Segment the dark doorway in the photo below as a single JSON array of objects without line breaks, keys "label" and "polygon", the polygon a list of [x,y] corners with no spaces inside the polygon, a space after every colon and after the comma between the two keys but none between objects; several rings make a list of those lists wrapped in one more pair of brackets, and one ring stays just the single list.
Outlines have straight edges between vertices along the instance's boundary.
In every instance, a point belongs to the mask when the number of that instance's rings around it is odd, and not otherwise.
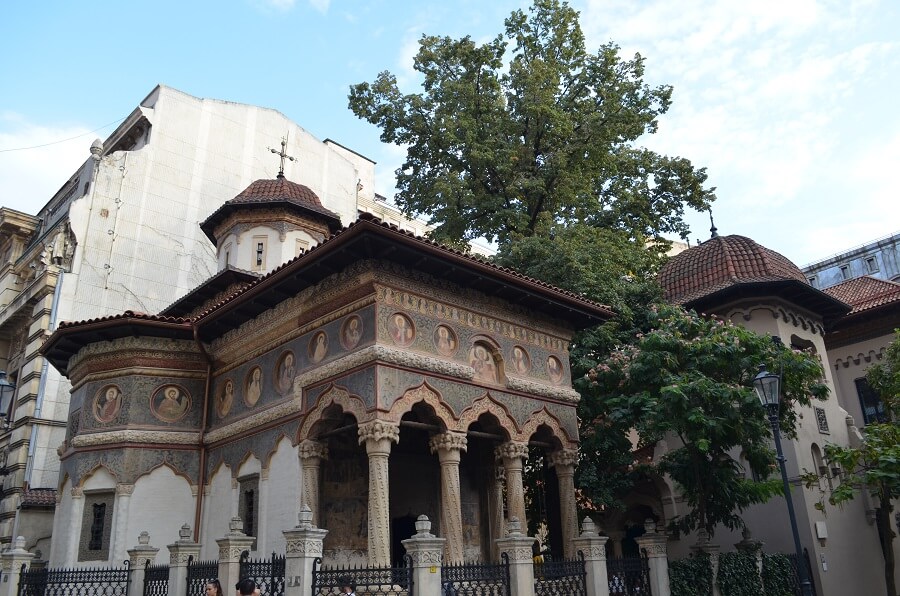
[{"label": "dark doorway", "polygon": [[405,516],[392,519],[391,526],[391,558],[393,567],[399,567],[403,566],[403,560],[406,553],[405,548],[402,543],[403,540],[410,538],[416,534],[415,524],[416,518],[410,514]]}]

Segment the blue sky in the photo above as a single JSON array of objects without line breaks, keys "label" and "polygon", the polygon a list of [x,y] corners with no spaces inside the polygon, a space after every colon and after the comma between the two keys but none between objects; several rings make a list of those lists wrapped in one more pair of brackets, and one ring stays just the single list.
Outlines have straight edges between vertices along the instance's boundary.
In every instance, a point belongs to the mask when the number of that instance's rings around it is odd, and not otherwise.
[{"label": "blue sky", "polygon": [[[900,171],[900,36],[900,3],[890,0],[755,0],[751,2],[703,0],[574,0],[590,49],[613,39],[627,56],[639,51],[646,59],[648,83],[674,85],[674,106],[661,120],[659,133],[641,141],[659,152],[686,157],[709,170],[710,183],[718,188],[714,211],[720,234],[745,234],[802,265],[900,230],[900,193],[895,179]],[[160,82],[191,94],[276,108],[318,137],[334,139],[377,161],[377,192],[393,193],[393,171],[402,161],[404,150],[380,144],[378,129],[358,119],[346,108],[349,85],[372,80],[381,69],[395,72],[406,92],[418,90],[412,60],[422,33],[489,39],[501,31],[504,17],[528,2],[470,0],[250,0],[126,2],[17,2],[4,5],[0,37],[0,205],[35,213],[86,157],[93,137],[104,137]],[[692,239],[707,239],[709,223],[705,214],[691,214]],[[45,143],[55,144],[25,151],[8,150]]]}]

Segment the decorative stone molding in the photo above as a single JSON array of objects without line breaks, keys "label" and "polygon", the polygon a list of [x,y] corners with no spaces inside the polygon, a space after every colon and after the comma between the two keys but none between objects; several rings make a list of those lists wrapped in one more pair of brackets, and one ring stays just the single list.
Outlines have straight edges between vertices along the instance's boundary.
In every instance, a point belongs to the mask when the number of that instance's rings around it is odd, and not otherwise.
[{"label": "decorative stone molding", "polygon": [[550,467],[573,467],[578,463],[579,451],[576,449],[560,449],[549,454],[548,461]]},{"label": "decorative stone molding", "polygon": [[431,437],[429,444],[430,449],[433,454],[442,451],[467,451],[467,435],[457,432],[444,432]]},{"label": "decorative stone molding", "polygon": [[359,443],[362,444],[368,441],[378,441],[387,440],[395,444],[399,442],[399,425],[381,420],[377,419],[359,425],[358,431]]},{"label": "decorative stone molding", "polygon": [[442,552],[439,550],[435,550],[431,551],[416,551],[412,553],[412,561],[414,566],[436,566],[441,565],[442,559]]},{"label": "decorative stone molding", "polygon": [[171,566],[186,566],[193,555],[193,553],[175,552],[170,552],[169,562]]},{"label": "decorative stone molding", "polygon": [[444,424],[447,429],[457,427],[454,413],[451,407],[441,400],[441,394],[426,382],[414,388],[407,390],[401,397],[392,404],[386,419],[399,424],[404,414],[410,412],[415,404],[422,402],[432,407],[436,415]]},{"label": "decorative stone molding", "polygon": [[220,546],[218,553],[219,560],[235,560],[240,558],[241,554],[246,548],[246,546],[240,546],[231,545],[227,546]]},{"label": "decorative stone molding", "polygon": [[74,448],[119,443],[128,443],[194,445],[198,444],[200,437],[199,433],[193,432],[155,431],[147,430],[119,430],[115,431],[100,432],[78,435],[71,440]]},{"label": "decorative stone molding", "polygon": [[496,455],[505,459],[513,459],[517,458],[524,459],[528,458],[528,447],[527,443],[514,442],[510,441],[497,446],[495,450]]},{"label": "decorative stone molding", "polygon": [[577,437],[572,437],[563,428],[558,419],[544,407],[537,411],[530,414],[528,419],[522,427],[520,436],[524,441],[531,437],[541,425],[545,425],[551,429],[554,436],[560,440],[560,442],[573,448],[577,448]]},{"label": "decorative stone molding", "polygon": [[307,439],[302,442],[299,447],[299,456],[301,460],[316,459],[328,459],[328,448],[326,444],[316,441]]},{"label": "decorative stone molding", "polygon": [[482,415],[486,413],[492,414],[499,421],[501,426],[509,432],[511,436],[517,436],[520,432],[520,428],[516,421],[504,405],[494,400],[489,392],[483,396],[476,399],[460,415],[458,424],[456,428],[461,430],[466,429]]},{"label": "decorative stone molding", "polygon": [[71,487],[70,492],[72,498],[81,498],[84,496],[83,492],[83,488],[80,486],[75,486]]},{"label": "decorative stone molding", "polygon": [[323,543],[321,539],[300,538],[296,539],[289,539],[286,543],[286,554],[295,554],[305,556],[321,556],[323,553]]},{"label": "decorative stone molding", "polygon": [[548,385],[534,380],[515,376],[507,375],[506,385],[509,389],[526,393],[559,400],[569,403],[578,403],[581,398],[580,394],[573,389],[563,386]]},{"label": "decorative stone molding", "polygon": [[235,435],[248,431],[277,420],[282,420],[302,411],[302,400],[293,399],[259,411],[247,417],[211,431],[204,435],[204,443],[208,444],[217,442]]},{"label": "decorative stone molding", "polygon": [[354,415],[357,421],[364,421],[368,416],[365,403],[360,397],[352,395],[342,387],[331,385],[317,400],[315,407],[307,413],[297,431],[298,439],[307,439],[315,423],[321,420],[322,415],[327,408],[335,404],[340,405],[343,410]]}]

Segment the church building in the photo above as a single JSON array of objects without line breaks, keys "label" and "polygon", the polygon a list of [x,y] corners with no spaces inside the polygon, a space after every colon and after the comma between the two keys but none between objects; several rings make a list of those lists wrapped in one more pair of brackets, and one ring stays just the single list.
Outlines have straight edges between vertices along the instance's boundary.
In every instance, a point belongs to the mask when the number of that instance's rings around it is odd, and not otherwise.
[{"label": "church building", "polygon": [[[239,515],[257,553],[285,552],[284,530],[295,526],[301,505],[312,508],[315,524],[329,531],[324,544],[326,562],[386,565],[403,557],[402,540],[414,534],[414,519],[423,512],[435,521],[434,533],[446,538],[445,559],[450,562],[497,559],[493,540],[501,537],[504,519],[527,519],[522,469],[533,456],[546,467],[550,548],[571,557],[577,529],[573,475],[578,455],[577,394],[572,388],[568,352],[574,332],[610,319],[609,308],[437,244],[366,214],[346,227],[309,187],[289,181],[282,172],[276,178],[258,180],[208,215],[199,227],[215,245],[219,272],[155,315],[131,311],[60,325],[43,347],[43,354],[71,383],[72,391],[60,461],[59,497],[50,558],[52,567],[122,560],[140,532],[149,529],[158,543],[172,542],[185,522],[193,528],[204,560],[217,556],[215,540],[227,533],[230,519]],[[247,273],[262,266],[275,268],[261,278]]]}]

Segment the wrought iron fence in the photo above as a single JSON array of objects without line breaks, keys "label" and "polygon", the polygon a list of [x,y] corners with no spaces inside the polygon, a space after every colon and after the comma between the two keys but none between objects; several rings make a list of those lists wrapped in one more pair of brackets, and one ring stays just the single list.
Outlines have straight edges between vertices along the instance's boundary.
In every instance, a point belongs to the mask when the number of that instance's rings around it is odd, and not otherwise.
[{"label": "wrought iron fence", "polygon": [[456,564],[441,566],[441,596],[511,596],[509,562],[508,553],[501,553],[501,563],[493,564]]},{"label": "wrought iron fence", "polygon": [[122,568],[39,569],[27,570],[23,564],[18,589],[18,596],[127,596],[130,580],[129,561],[125,561]]},{"label": "wrought iron fence", "polygon": [[168,592],[169,570],[169,566],[164,564],[158,565],[153,565],[148,561],[145,566],[144,575],[143,596],[167,596]]},{"label": "wrought iron fence", "polygon": [[253,579],[265,596],[283,596],[285,585],[285,555],[280,556],[273,552],[270,559],[251,559],[249,551],[243,551],[240,558],[240,568],[239,575],[241,579]]},{"label": "wrought iron fence", "polygon": [[313,596],[336,596],[344,593],[340,590],[347,585],[354,589],[357,594],[369,596],[384,595],[407,596],[414,596],[414,592],[411,556],[405,555],[403,567],[368,568],[360,567],[324,567],[320,558],[316,558],[313,565],[312,582]]},{"label": "wrought iron fence", "polygon": [[[206,584],[218,578],[219,570],[218,560],[202,561],[194,561],[193,556],[190,556],[187,565],[186,594],[191,595],[205,594]],[[234,587],[223,586],[223,592],[228,593]]]},{"label": "wrought iron fence", "polygon": [[[800,583],[798,558],[796,553],[791,553],[786,556],[790,559],[792,574],[792,581],[795,595],[799,596],[802,595]],[[815,582],[813,580],[813,576],[809,553],[808,549],[804,547],[803,551],[804,559],[803,564],[805,564],[813,596],[816,596]]]},{"label": "wrought iron fence", "polygon": [[583,553],[579,550],[577,558],[569,560],[553,561],[548,561],[534,565],[535,585],[535,596],[586,596],[587,592],[586,583],[586,567]]},{"label": "wrought iron fence", "polygon": [[649,564],[646,556],[639,557],[607,558],[607,568],[610,596],[647,596],[651,594],[649,576]]}]

